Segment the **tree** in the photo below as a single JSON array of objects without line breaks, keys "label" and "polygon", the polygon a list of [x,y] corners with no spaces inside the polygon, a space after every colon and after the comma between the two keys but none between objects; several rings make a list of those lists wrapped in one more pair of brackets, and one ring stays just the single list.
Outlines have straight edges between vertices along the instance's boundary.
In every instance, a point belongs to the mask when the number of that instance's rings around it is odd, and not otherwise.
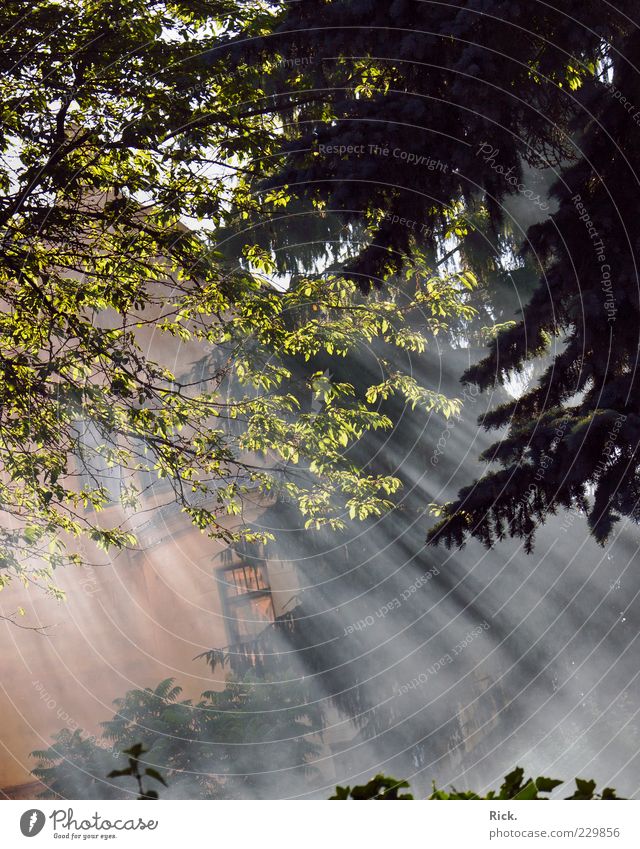
[{"label": "tree", "polygon": [[[44,795],[48,797],[73,799],[130,798],[141,791],[137,777],[162,775],[170,787],[162,796],[170,798],[223,798],[272,797],[276,791],[273,785],[277,780],[279,793],[299,793],[316,771],[312,763],[320,750],[323,717],[317,701],[309,700],[303,681],[287,685],[246,677],[244,681],[230,680],[223,691],[206,691],[197,702],[180,698],[181,689],[171,678],[152,688],[131,690],[115,702],[116,712],[111,720],[103,722],[100,738],[89,738],[82,731],[63,729],[55,735],[50,748],[31,753],[39,762],[32,772],[48,789]],[[138,775],[130,771],[129,750],[137,746]],[[110,780],[127,776],[126,782]]]},{"label": "tree", "polygon": [[[343,513],[359,519],[388,508],[398,481],[390,475],[366,475],[349,458],[350,447],[366,430],[390,427],[390,420],[376,411],[375,396],[396,391],[412,402],[450,412],[455,406],[441,395],[383,367],[380,384],[359,396],[347,381],[336,384],[313,372],[299,383],[286,365],[291,357],[342,356],[376,338],[405,350],[420,350],[426,342],[407,322],[415,310],[425,310],[433,330],[443,325],[443,303],[454,314],[465,313],[469,276],[434,275],[422,268],[412,278],[412,295],[392,293],[364,301],[351,281],[335,274],[299,276],[284,292],[272,285],[273,259],[246,235],[240,265],[230,266],[218,250],[210,228],[221,222],[224,210],[246,197],[242,171],[277,147],[281,130],[257,107],[253,75],[230,75],[221,49],[240,30],[264,32],[269,13],[226,2],[143,3],[136,0],[81,0],[67,7],[48,0],[34,7],[11,1],[0,10],[3,116],[0,134],[0,272],[2,283],[0,318],[0,464],[0,498],[7,518],[0,533],[0,584],[16,573],[26,581],[42,579],[54,591],[50,568],[82,559],[74,538],[89,538],[104,549],[135,544],[131,532],[96,515],[110,502],[109,469],[118,469],[122,507],[133,510],[141,494],[139,471],[170,479],[175,498],[199,529],[228,540],[257,538],[247,530],[231,533],[222,517],[241,512],[244,494],[256,489],[270,497],[282,492],[298,505],[308,523],[341,527]],[[201,366],[197,374],[179,370],[156,352],[171,343],[195,346]],[[281,191],[260,198],[266,213],[279,209]],[[314,413],[305,410],[311,396],[322,401]]]},{"label": "tree", "polygon": [[[603,9],[600,3],[572,2],[560,9],[541,6],[506,6],[501,2],[448,4],[440,7],[411,2],[396,2],[390,10],[371,3],[335,1],[319,4],[306,0],[284,9],[261,38],[255,31],[244,32],[226,51],[239,69],[272,67],[263,89],[265,108],[279,112],[288,141],[281,147],[283,162],[271,179],[258,184],[266,191],[287,185],[289,194],[312,201],[317,211],[329,211],[343,219],[342,242],[354,249],[350,270],[364,290],[402,269],[406,255],[412,256],[415,245],[443,248],[443,242],[460,234],[479,203],[487,206],[495,223],[502,217],[501,204],[505,197],[535,194],[523,183],[525,162],[538,167],[556,167],[565,159],[581,155],[569,132],[569,120],[580,109],[576,92],[584,80],[599,72],[603,60],[630,29],[631,4]],[[497,167],[484,154],[490,148],[498,153]]]},{"label": "tree", "polygon": [[[255,56],[275,56],[277,69],[270,94],[286,125],[289,141],[283,148],[284,164],[261,186],[272,191],[280,186],[344,221],[342,243],[350,252],[344,270],[365,291],[397,274],[417,249],[449,256],[474,226],[472,218],[485,209],[494,225],[494,257],[513,247],[501,239],[511,214],[504,204],[519,195],[543,221],[528,232],[528,250],[539,266],[539,285],[521,321],[498,336],[487,359],[464,376],[484,388],[500,383],[539,355],[549,354],[553,362],[535,388],[484,418],[486,427],[510,427],[509,435],[483,457],[504,467],[461,492],[458,500],[440,511],[443,521],[430,533],[430,540],[459,545],[469,534],[490,545],[507,534],[523,537],[530,550],[536,525],[561,507],[587,512],[593,534],[603,542],[620,516],[638,519],[639,470],[636,461],[639,432],[635,401],[638,312],[636,289],[637,239],[629,188],[638,179],[633,120],[640,102],[637,79],[638,41],[633,4],[564,3],[562,9],[539,4],[465,3],[443,5],[397,2],[389,9],[366,2],[337,2],[301,2],[289,7],[272,33],[254,41]],[[552,215],[543,185],[559,177],[553,192],[560,208]]]},{"label": "tree", "polygon": [[530,250],[546,259],[545,272],[519,323],[495,339],[488,357],[464,375],[464,380],[485,388],[505,380],[510,372],[521,370],[528,361],[556,346],[557,353],[541,379],[520,397],[486,414],[482,421],[486,429],[508,427],[508,434],[485,452],[483,459],[503,466],[460,492],[458,500],[444,508],[442,520],[429,537],[453,546],[471,535],[489,545],[507,535],[522,537],[531,550],[537,525],[561,508],[585,512],[594,537],[603,544],[620,518],[640,519],[640,423],[637,387],[638,320],[637,263],[640,236],[629,187],[637,184],[640,159],[629,128],[630,114],[620,103],[640,103],[640,79],[636,70],[640,57],[640,39],[636,30],[613,59],[611,87],[595,82],[585,86],[582,96],[585,111],[594,117],[580,137],[584,158],[565,171],[553,188],[560,206],[550,220],[533,228],[529,235]]}]

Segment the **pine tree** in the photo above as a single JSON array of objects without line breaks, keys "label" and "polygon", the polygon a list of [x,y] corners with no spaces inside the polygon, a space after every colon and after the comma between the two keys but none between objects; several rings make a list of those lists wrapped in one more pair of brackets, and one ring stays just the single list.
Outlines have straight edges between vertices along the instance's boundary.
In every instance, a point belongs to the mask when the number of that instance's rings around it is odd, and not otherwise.
[{"label": "pine tree", "polygon": [[640,106],[640,81],[636,69],[640,58],[640,37],[633,33],[613,62],[613,79],[609,88],[595,82],[584,86],[581,97],[585,114],[594,116],[581,135],[582,160],[565,171],[553,188],[560,207],[548,222],[531,229],[528,248],[544,259],[544,274],[519,324],[499,336],[486,359],[468,371],[463,378],[485,388],[504,380],[509,373],[549,348],[554,339],[562,338],[562,347],[539,382],[521,397],[494,410],[483,418],[485,428],[509,427],[508,434],[485,453],[484,460],[500,462],[501,468],[460,492],[458,501],[446,507],[443,521],[431,532],[431,540],[460,545],[468,533],[489,545],[508,534],[524,538],[530,549],[537,525],[560,507],[585,511],[594,537],[603,543],[620,517],[640,519],[639,417],[637,363],[639,345],[638,254],[640,231],[635,205],[640,157],[634,138],[633,115]]},{"label": "pine tree", "polygon": [[[596,539],[605,540],[618,516],[637,518],[638,475],[634,458],[638,439],[634,398],[637,347],[636,232],[632,187],[636,184],[635,120],[640,104],[635,68],[637,55],[633,5],[568,2],[558,9],[545,4],[508,4],[489,0],[434,5],[397,0],[389,7],[362,2],[295,3],[268,36],[252,42],[256,56],[272,56],[277,70],[265,90],[289,137],[273,175],[256,186],[272,191],[279,186],[344,222],[345,269],[365,292],[398,274],[418,251],[439,258],[475,230],[473,218],[486,212],[493,226],[494,257],[505,247],[499,243],[510,223],[503,203],[520,194],[546,218],[527,233],[527,250],[541,278],[519,324],[499,334],[488,358],[464,376],[486,389],[544,354],[552,360],[536,387],[484,417],[483,425],[511,429],[483,458],[504,466],[461,492],[458,502],[444,507],[443,520],[430,534],[430,540],[460,545],[468,533],[489,545],[507,534],[522,536],[530,549],[537,524],[561,507],[586,511]],[[559,206],[554,214],[538,181],[557,177],[553,194]]]},{"label": "pine tree", "polygon": [[[495,223],[501,218],[500,202],[523,185],[523,164],[552,167],[580,154],[568,132],[570,118],[579,108],[576,92],[582,81],[593,76],[608,50],[630,26],[624,13],[632,11],[629,3],[614,11],[597,3],[571,2],[561,10],[538,4],[510,4],[490,0],[436,5],[397,0],[389,7],[367,1],[321,3],[305,1],[290,5],[280,21],[265,37],[241,38],[228,51],[238,68],[272,66],[263,85],[265,109],[281,114],[286,142],[270,179],[260,182],[261,189],[286,186],[291,194],[312,201],[316,210],[336,212],[346,224],[342,240],[358,247],[348,268],[364,290],[399,270],[415,244],[434,247],[452,235],[478,203],[486,204]],[[367,227],[370,235],[363,246],[358,239]],[[496,155],[487,165],[488,153]]]}]

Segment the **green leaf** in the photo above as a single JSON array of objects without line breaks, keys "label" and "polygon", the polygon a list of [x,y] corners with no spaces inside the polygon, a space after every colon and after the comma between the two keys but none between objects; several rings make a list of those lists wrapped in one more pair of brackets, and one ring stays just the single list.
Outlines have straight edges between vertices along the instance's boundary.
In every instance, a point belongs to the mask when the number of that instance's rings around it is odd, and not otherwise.
[{"label": "green leaf", "polygon": [[162,776],[156,769],[149,767],[145,769],[145,775],[149,776],[160,782],[165,786],[168,786],[165,780]]}]

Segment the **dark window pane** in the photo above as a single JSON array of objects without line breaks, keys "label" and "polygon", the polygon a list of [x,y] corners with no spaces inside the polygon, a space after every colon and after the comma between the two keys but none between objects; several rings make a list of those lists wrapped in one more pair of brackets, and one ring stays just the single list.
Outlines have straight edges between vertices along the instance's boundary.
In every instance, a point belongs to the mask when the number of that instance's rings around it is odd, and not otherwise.
[{"label": "dark window pane", "polygon": [[225,585],[224,589],[228,597],[238,596],[251,592],[265,590],[269,590],[269,586],[266,577],[264,569],[260,566],[244,564],[240,564],[222,572],[222,579]]}]

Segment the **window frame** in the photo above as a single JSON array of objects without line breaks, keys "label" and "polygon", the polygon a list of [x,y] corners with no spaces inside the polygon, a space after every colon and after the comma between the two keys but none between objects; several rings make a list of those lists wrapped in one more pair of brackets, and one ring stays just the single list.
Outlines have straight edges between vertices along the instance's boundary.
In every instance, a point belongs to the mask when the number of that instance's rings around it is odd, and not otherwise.
[{"label": "window frame", "polygon": [[[271,619],[264,621],[264,627],[275,621],[275,608],[266,565],[261,563],[252,563],[246,560],[239,559],[216,568],[216,579],[219,585],[219,594],[221,599],[226,630],[231,644],[241,644],[255,639],[259,634],[252,635],[242,634],[239,630],[245,622],[251,625],[258,624],[262,621],[248,615],[238,615],[238,611],[252,612],[252,606],[255,601],[267,598],[270,605]],[[229,581],[229,575],[239,570],[247,569],[258,571],[265,586],[257,589],[247,589],[243,592],[232,592],[233,588],[241,589],[242,585]]]}]

